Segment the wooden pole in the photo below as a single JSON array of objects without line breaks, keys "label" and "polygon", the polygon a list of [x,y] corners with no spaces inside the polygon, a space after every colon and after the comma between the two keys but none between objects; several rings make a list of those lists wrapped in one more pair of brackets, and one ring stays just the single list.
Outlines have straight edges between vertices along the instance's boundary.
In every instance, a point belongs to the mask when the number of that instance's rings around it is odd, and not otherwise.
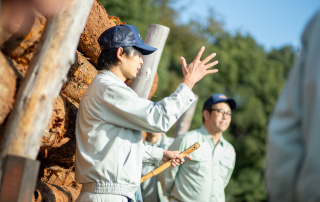
[{"label": "wooden pole", "polygon": [[8,155],[5,159],[4,173],[2,181],[3,186],[0,187],[0,201],[12,202],[19,201],[27,202],[31,202],[33,194],[36,184],[36,179],[37,179],[40,162],[38,161],[16,156]]},{"label": "wooden pole", "polygon": [[45,29],[45,33],[38,47],[36,55],[27,74],[24,82],[18,92],[14,108],[10,116],[5,133],[6,140],[1,146],[1,155],[3,156],[8,153],[28,158],[35,159],[38,153],[40,144],[42,131],[46,126],[51,114],[53,101],[58,95],[65,80],[71,64],[74,62],[77,45],[91,7],[93,0],[69,0],[65,8],[56,16],[51,19]]},{"label": "wooden pole", "polygon": [[[91,8],[93,0],[66,0],[63,7],[59,10],[57,14],[48,21],[42,38],[37,48],[36,53],[26,77],[17,94],[16,100],[12,111],[7,122],[6,129],[4,133],[4,141],[2,141],[0,148],[0,172],[4,177],[7,173],[2,173],[3,166],[2,159],[9,154],[30,159],[35,160],[39,151],[42,136],[42,132],[46,127],[51,115],[53,106],[53,101],[58,95],[65,80],[70,67],[75,59],[75,55],[80,36],[82,32]],[[5,184],[0,185],[5,187]]]},{"label": "wooden pole", "polygon": [[177,137],[187,132],[188,132],[189,129],[191,125],[194,113],[196,108],[198,97],[196,94],[197,99],[196,100],[190,108],[185,112],[183,114],[178,120],[176,124],[175,132],[174,133],[174,137]]},{"label": "wooden pole", "polygon": [[153,82],[161,57],[165,43],[169,33],[169,28],[164,26],[155,24],[151,24],[149,27],[147,35],[144,42],[145,43],[149,45],[157,48],[158,50],[153,53],[149,55],[143,56],[143,58],[144,62],[141,70],[137,77],[132,82],[130,86],[139,96],[147,99],[149,95]]}]

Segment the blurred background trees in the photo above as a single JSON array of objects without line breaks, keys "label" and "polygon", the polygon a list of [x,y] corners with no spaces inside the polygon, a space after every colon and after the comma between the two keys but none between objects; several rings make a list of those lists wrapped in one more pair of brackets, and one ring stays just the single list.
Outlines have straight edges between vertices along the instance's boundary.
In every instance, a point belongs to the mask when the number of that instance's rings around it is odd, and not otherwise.
[{"label": "blurred background trees", "polygon": [[[217,53],[216,59],[220,61],[218,65],[219,72],[211,76],[207,76],[196,85],[193,90],[199,97],[197,106],[190,129],[199,128],[202,124],[202,106],[207,97],[214,93],[224,93],[229,97],[233,97],[237,100],[239,107],[234,113],[230,129],[224,135],[235,147],[237,155],[236,167],[226,191],[226,198],[227,202],[240,201],[267,201],[267,196],[264,188],[263,173],[265,165],[265,149],[268,118],[282,89],[288,74],[295,60],[298,51],[293,46],[286,46],[268,51],[258,44],[250,34],[244,35],[239,33],[231,34],[224,30],[223,24],[215,19],[213,15],[205,21],[192,21],[187,24],[179,24],[177,15],[184,10],[176,11],[170,7],[170,0],[99,0],[106,9],[110,15],[118,16],[122,22],[137,26],[143,38],[146,34],[149,24],[159,24],[170,27],[170,31],[158,70],[159,78],[158,90],[152,100],[157,101],[173,92],[182,79],[182,72],[179,57],[184,56],[188,63],[193,59],[201,46],[207,46],[203,57],[213,52]],[[174,126],[167,134],[173,136]]]}]

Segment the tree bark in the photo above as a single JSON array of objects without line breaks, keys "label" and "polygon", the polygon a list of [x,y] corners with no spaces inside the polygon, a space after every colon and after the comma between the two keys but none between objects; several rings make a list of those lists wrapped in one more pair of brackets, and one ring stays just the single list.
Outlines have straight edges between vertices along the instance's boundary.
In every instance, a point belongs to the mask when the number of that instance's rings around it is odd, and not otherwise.
[{"label": "tree bark", "polygon": [[88,57],[91,62],[96,66],[98,57],[99,56],[101,51],[100,48],[98,41],[99,36],[107,29],[116,25],[115,24],[112,20],[109,20],[108,16],[109,16],[105,9],[98,1],[99,0],[94,0],[93,6],[87,21],[86,25],[82,34],[81,35],[78,49],[87,57]]},{"label": "tree bark", "polygon": [[49,21],[45,29],[44,35],[37,49],[36,55],[27,74],[23,85],[19,90],[14,108],[9,118],[5,132],[5,141],[2,142],[1,149],[1,157],[10,154],[32,159],[36,159],[41,143],[41,135],[49,120],[52,110],[52,103],[59,93],[70,66],[74,60],[76,48],[82,31],[91,8],[93,0],[67,0],[64,8],[60,10],[58,14]]},{"label": "tree bark", "polygon": [[81,100],[83,95],[91,82],[97,74],[97,71],[93,65],[89,62],[87,60],[81,53],[77,51],[77,62],[71,66],[70,70],[68,74],[68,80],[64,85],[61,92],[79,104]]},{"label": "tree bark", "polygon": [[41,36],[45,26],[46,20],[41,14],[35,11],[32,14],[32,18],[33,23],[27,33],[24,33],[23,36],[14,34],[3,44],[3,48],[2,49],[5,54],[11,58],[18,64],[19,64],[27,68],[18,68],[19,72],[23,75],[25,75],[32,60],[33,59],[35,50],[41,38]]},{"label": "tree bark", "polygon": [[17,76],[16,76],[12,66],[10,64],[7,58],[0,51],[0,67],[1,65],[0,72],[0,125],[2,124],[12,108],[14,103],[14,97],[16,90],[16,84]]}]

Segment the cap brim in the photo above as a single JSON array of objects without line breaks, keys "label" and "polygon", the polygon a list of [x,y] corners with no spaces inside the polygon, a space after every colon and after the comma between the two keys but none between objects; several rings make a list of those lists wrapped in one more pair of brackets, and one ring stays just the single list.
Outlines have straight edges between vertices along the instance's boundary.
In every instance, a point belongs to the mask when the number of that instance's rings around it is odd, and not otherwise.
[{"label": "cap brim", "polygon": [[233,110],[237,108],[237,106],[236,102],[233,98],[229,98],[224,102],[227,102],[230,106],[231,110]]},{"label": "cap brim", "polygon": [[134,45],[134,47],[136,47],[141,51],[142,55],[148,55],[156,51],[158,49],[154,47],[153,47],[143,43],[143,44],[138,45]]}]

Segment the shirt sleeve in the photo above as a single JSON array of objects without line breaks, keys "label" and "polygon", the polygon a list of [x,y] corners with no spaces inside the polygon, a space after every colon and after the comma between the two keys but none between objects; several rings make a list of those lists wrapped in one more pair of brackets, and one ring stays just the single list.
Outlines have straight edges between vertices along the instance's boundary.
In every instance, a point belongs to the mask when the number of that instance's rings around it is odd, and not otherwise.
[{"label": "shirt sleeve", "polygon": [[101,113],[104,120],[112,124],[135,130],[141,130],[153,132],[167,132],[178,119],[192,104],[196,99],[194,94],[185,84],[181,83],[173,94],[158,102],[153,102],[149,100],[138,97],[136,93],[130,88],[124,85],[109,85],[106,90],[103,97],[103,104],[108,106],[101,109],[106,111]]},{"label": "shirt sleeve", "polygon": [[148,145],[144,145],[143,158],[143,164],[145,165],[160,166],[158,165],[162,162],[163,156],[163,149],[155,146]]}]

